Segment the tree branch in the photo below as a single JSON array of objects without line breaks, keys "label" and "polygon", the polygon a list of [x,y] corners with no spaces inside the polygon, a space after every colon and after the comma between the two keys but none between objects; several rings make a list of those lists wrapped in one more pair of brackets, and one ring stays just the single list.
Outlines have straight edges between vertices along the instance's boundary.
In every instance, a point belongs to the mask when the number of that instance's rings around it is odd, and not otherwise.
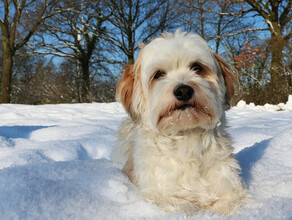
[{"label": "tree branch", "polygon": [[257,1],[253,0],[246,0],[247,3],[251,6],[252,6],[253,10],[258,12],[264,19],[269,20],[270,20],[269,14],[265,12],[262,8],[260,4],[261,3],[263,5],[265,5],[261,0],[260,3]]},{"label": "tree branch", "polygon": [[19,49],[20,48],[26,44],[34,33],[35,33],[36,30],[40,24],[44,19],[43,16],[46,10],[47,6],[47,0],[44,0],[42,8],[37,19],[36,20],[35,24],[33,25],[31,29],[25,37],[15,46],[15,50]]},{"label": "tree branch", "polygon": [[220,39],[221,39],[233,36],[242,34],[248,32],[262,31],[266,31],[270,29],[255,28],[249,28],[251,29],[246,29],[235,33],[231,33],[223,36],[217,36],[209,40]]}]

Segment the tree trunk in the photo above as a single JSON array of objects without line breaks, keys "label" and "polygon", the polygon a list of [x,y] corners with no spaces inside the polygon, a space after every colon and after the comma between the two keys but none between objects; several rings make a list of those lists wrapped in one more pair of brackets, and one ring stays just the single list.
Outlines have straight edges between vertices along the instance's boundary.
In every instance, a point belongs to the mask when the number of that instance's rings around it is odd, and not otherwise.
[{"label": "tree trunk", "polygon": [[127,35],[128,39],[128,50],[127,54],[128,60],[128,64],[134,64],[134,47],[135,43],[133,41],[133,33],[131,29],[129,29],[127,30],[128,34],[127,32],[128,37]]},{"label": "tree trunk", "polygon": [[82,102],[91,102],[90,93],[90,85],[89,68],[89,61],[85,60],[83,60],[81,64],[82,70]]},{"label": "tree trunk", "polygon": [[132,54],[130,50],[127,56],[128,56],[128,64],[134,64],[134,55],[133,52]]},{"label": "tree trunk", "polygon": [[82,91],[81,87],[82,77],[82,70],[81,65],[79,60],[77,60],[76,69],[77,73],[76,80],[76,88],[78,100],[79,103],[82,103]]},{"label": "tree trunk", "polygon": [[1,82],[1,103],[10,103],[11,99],[10,95],[11,93],[11,85],[13,69],[13,52],[8,46],[3,44],[3,59],[2,63],[3,63],[2,69]]},{"label": "tree trunk", "polygon": [[217,27],[217,34],[216,38],[217,36],[216,42],[216,46],[215,53],[218,54],[219,54],[219,49],[221,41],[221,38],[218,36],[221,36],[221,26],[223,18],[223,15],[221,15],[220,14],[219,19]]},{"label": "tree trunk", "polygon": [[279,30],[279,32],[277,33],[272,33],[271,38],[271,51],[272,57],[270,71],[271,77],[271,81],[273,82],[277,82],[281,77],[282,68],[283,50],[285,42]]},{"label": "tree trunk", "polygon": [[132,28],[133,24],[133,20],[132,16],[133,4],[132,6],[133,1],[129,1],[129,9],[128,22],[126,32],[127,30],[128,47],[127,58],[128,56],[128,64],[134,64],[134,47],[135,43],[133,37],[133,33],[134,35]]},{"label": "tree trunk", "polygon": [[203,2],[202,0],[199,2],[200,12],[200,20],[201,32],[201,36],[203,39],[207,39],[205,37],[205,29],[204,24],[205,26],[204,11],[203,6]]},{"label": "tree trunk", "polygon": [[273,26],[274,30],[271,34],[271,41],[270,45],[271,49],[271,56],[272,54],[271,61],[270,72],[271,80],[268,86],[268,87],[270,94],[269,103],[274,104],[287,101],[288,85],[287,77],[283,74],[284,69],[283,66],[282,59],[283,61],[283,49],[285,44],[285,40],[281,34],[281,30],[278,26],[276,22],[275,21]]}]

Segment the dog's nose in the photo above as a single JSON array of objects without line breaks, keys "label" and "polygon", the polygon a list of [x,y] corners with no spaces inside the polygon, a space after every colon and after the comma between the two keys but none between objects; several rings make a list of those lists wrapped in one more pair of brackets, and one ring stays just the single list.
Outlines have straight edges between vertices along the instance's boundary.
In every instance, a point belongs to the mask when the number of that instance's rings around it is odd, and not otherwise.
[{"label": "dog's nose", "polygon": [[175,97],[177,98],[177,100],[185,102],[189,101],[192,97],[194,92],[193,88],[187,85],[182,84],[175,88],[173,92]]}]

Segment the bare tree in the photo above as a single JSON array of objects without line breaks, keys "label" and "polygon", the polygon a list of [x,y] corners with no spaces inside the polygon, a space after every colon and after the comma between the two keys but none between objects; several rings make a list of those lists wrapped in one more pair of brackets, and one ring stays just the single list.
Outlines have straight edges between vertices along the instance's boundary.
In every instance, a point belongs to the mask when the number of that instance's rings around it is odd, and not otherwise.
[{"label": "bare tree", "polygon": [[181,2],[181,6],[183,10],[181,17],[182,24],[187,31],[192,31],[200,35],[212,45],[214,46],[215,53],[219,53],[219,48],[223,49],[222,47],[223,41],[228,41],[228,38],[233,36],[242,34],[247,32],[258,31],[263,30],[260,28],[253,28],[249,21],[246,19],[242,20],[248,11],[244,7],[241,0],[205,0],[207,1],[199,0],[188,0]]},{"label": "bare tree", "polygon": [[198,34],[203,38],[207,40],[210,36],[206,32],[205,34],[206,28],[208,31],[208,24],[211,20],[212,18],[209,13],[208,10],[210,8],[211,2],[210,0],[205,1],[201,0],[187,0],[185,1],[181,1],[180,6],[183,10],[183,13],[182,13],[180,18],[184,27],[186,31],[190,32],[194,32]]},{"label": "bare tree", "polygon": [[71,61],[74,61],[77,67],[77,77],[76,82],[79,100],[79,102],[87,102],[91,101],[90,90],[90,66],[94,63],[99,65],[100,67],[106,59],[101,51],[102,38],[106,30],[104,23],[108,15],[105,14],[104,5],[103,1],[88,0],[82,1],[76,1],[64,0],[59,4],[67,10],[57,14],[46,21],[43,26],[43,33],[37,37],[39,44],[37,45],[38,53],[46,54],[50,54],[61,57],[70,58]]},{"label": "bare tree", "polygon": [[137,42],[144,42],[148,41],[153,37],[158,34],[173,27],[173,20],[176,19],[176,11],[177,9],[174,5],[175,3],[168,0],[120,0],[109,0],[108,3],[109,10],[111,10],[113,14],[109,19],[111,25],[109,28],[110,34],[108,39],[110,43],[120,50],[127,58],[127,64],[133,64],[134,62],[135,53],[138,48]]},{"label": "bare tree", "polygon": [[274,84],[279,83],[281,79],[281,70],[283,66],[283,50],[285,46],[289,41],[292,37],[291,18],[292,20],[292,0],[262,0],[258,1],[250,0],[245,0],[250,6],[252,10],[259,16],[263,18],[263,20],[266,24],[271,35],[270,41],[271,59],[271,65],[270,69],[271,81]]},{"label": "bare tree", "polygon": [[3,47],[3,65],[1,77],[1,103],[10,103],[11,83],[13,69],[13,59],[17,51],[27,43],[35,32],[39,26],[44,20],[52,15],[55,11],[53,10],[55,5],[58,0],[1,0],[0,3],[0,24],[2,39],[1,43]]},{"label": "bare tree", "polygon": [[13,72],[12,82],[11,103],[31,104],[62,103],[74,103],[78,102],[78,99],[75,85],[74,70],[72,74],[72,63],[65,61],[61,63],[55,64],[52,57],[49,59],[46,57],[39,54],[33,54],[24,46],[15,57],[14,74]]}]

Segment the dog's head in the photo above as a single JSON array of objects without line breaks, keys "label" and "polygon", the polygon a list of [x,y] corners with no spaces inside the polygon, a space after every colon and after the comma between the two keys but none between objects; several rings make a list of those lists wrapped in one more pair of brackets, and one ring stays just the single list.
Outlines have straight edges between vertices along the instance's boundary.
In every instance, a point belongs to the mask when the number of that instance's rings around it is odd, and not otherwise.
[{"label": "dog's head", "polygon": [[229,108],[230,101],[234,93],[234,89],[233,85],[234,79],[229,65],[225,63],[221,57],[212,53],[206,42],[199,36],[194,34],[189,34],[178,31],[173,34],[166,33],[150,42],[147,46],[143,45],[134,65],[128,65],[124,67],[124,72],[117,84],[116,93],[117,100],[120,101],[135,123],[141,124],[159,132],[170,133],[175,133],[193,128],[200,127],[205,129],[214,128],[222,116],[225,109]]}]

